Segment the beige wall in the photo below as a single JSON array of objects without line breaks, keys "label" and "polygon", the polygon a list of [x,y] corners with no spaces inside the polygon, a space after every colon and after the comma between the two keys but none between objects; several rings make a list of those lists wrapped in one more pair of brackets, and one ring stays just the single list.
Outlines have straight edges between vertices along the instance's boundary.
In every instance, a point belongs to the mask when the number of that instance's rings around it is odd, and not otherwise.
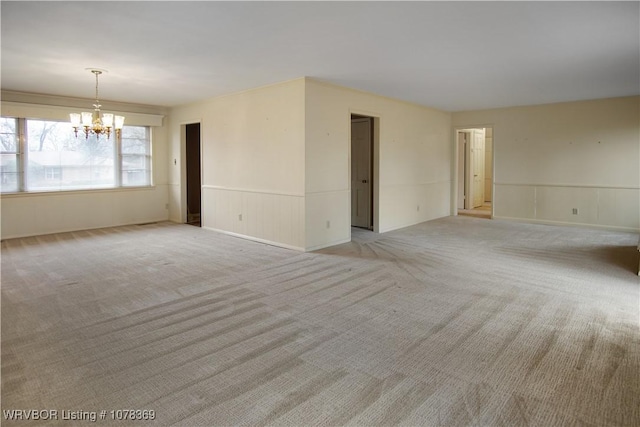
[{"label": "beige wall", "polygon": [[450,114],[374,95],[325,84],[307,77],[171,109],[170,183],[171,219],[183,223],[185,214],[184,149],[183,126],[188,123],[200,122],[202,135],[202,225],[207,228],[281,246],[304,250],[312,250],[350,240],[350,113],[360,113],[379,117],[380,128],[379,161],[380,165],[378,229],[382,232],[450,214]]},{"label": "beige wall", "polygon": [[171,114],[171,220],[184,223],[186,212],[184,157],[185,150],[183,130],[186,123],[201,122],[202,192],[202,227],[291,248],[305,249],[304,224],[304,79],[290,81],[246,91],[172,109]]},{"label": "beige wall", "polygon": [[[449,215],[451,178],[450,114],[432,109],[372,94],[332,85],[306,78],[305,153],[306,175],[306,248],[314,249],[350,240],[350,114],[354,113],[377,117],[379,125],[379,144],[374,153],[378,163],[377,182],[373,190],[380,195],[373,213],[377,231],[384,232],[440,217]],[[327,220],[332,225],[327,229]]]},{"label": "beige wall", "polygon": [[[304,78],[171,109],[163,124],[161,111],[150,107],[121,105],[115,110],[125,113],[128,123],[161,120],[153,129],[153,188],[5,195],[0,198],[2,238],[7,238],[164,220],[184,222],[186,215],[183,132],[185,123],[202,123],[203,201],[203,227],[296,249],[310,250],[350,240],[350,113],[376,116],[379,133],[376,149],[375,230],[383,232],[448,215],[451,207],[452,151],[451,128],[492,126],[495,163],[495,217],[537,222],[575,224],[633,230],[640,229],[640,97],[634,97],[466,112],[449,113]],[[82,100],[3,93],[2,114],[66,120],[69,109],[83,108]]]},{"label": "beige wall", "polygon": [[[493,197],[495,217],[549,223],[574,224],[631,230],[639,230],[640,204],[640,97],[625,97],[620,98],[453,113],[453,123],[455,127],[474,126],[493,126],[495,189]],[[577,215],[572,214],[575,207],[579,210]]]},{"label": "beige wall", "polygon": [[[163,120],[164,110],[153,107],[103,102],[103,111],[122,113],[126,118],[125,124],[140,125],[152,125],[153,175],[153,187],[127,189],[123,188],[103,190],[7,194],[0,197],[1,226],[0,233],[3,239],[105,227],[168,220],[168,214],[167,135]],[[2,92],[2,116],[39,118],[49,120],[69,120],[68,114],[91,106],[94,101],[38,95]]]}]

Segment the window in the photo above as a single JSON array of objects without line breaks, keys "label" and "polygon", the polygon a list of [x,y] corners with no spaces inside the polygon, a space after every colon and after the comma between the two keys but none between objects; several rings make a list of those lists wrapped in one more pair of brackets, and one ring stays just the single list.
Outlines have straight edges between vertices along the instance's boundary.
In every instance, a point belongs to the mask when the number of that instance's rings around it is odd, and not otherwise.
[{"label": "window", "polygon": [[[80,131],[76,139],[68,122],[27,119],[2,118],[0,131],[2,139],[2,192],[37,191],[59,191],[108,188],[151,185],[151,157],[150,128],[145,126],[124,126],[119,141],[113,133],[108,140],[105,135],[98,137],[91,135],[87,138]],[[20,147],[20,135],[24,135],[24,147]]]},{"label": "window", "polygon": [[13,118],[6,118],[2,117],[0,120],[0,142],[1,146],[0,169],[1,184],[2,192],[13,192],[18,191],[19,187],[20,159],[20,148],[18,130],[18,120]]},{"label": "window", "polygon": [[121,145],[121,182],[123,186],[139,186],[149,182],[151,178],[151,157],[149,131],[149,127],[135,126],[124,127],[122,132]]},{"label": "window", "polygon": [[27,161],[27,191],[42,191],[105,188],[115,187],[115,139],[113,135],[108,140],[104,135],[99,138],[92,134],[87,138],[79,134],[77,139],[70,128],[69,123],[26,119],[26,139],[28,148]]},{"label": "window", "polygon": [[62,171],[60,167],[46,167],[45,170],[45,178],[48,180],[57,180],[61,178]]}]

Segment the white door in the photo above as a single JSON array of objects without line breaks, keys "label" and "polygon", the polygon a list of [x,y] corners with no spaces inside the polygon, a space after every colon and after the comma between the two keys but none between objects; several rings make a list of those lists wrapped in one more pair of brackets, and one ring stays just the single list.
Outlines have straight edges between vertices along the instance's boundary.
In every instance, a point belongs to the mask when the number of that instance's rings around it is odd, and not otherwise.
[{"label": "white door", "polygon": [[351,216],[352,226],[371,229],[372,193],[371,173],[372,157],[372,149],[371,118],[359,118],[351,120]]},{"label": "white door", "polygon": [[473,208],[482,206],[484,202],[484,184],[485,155],[484,150],[485,143],[484,130],[474,129],[471,134],[472,141],[471,150],[471,155],[472,171],[473,175],[472,179],[473,191]]}]

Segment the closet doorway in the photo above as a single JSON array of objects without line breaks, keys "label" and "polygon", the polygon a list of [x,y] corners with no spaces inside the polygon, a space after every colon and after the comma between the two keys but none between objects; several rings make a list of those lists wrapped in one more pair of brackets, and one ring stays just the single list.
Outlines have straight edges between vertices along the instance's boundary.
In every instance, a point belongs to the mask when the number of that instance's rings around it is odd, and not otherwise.
[{"label": "closet doorway", "polygon": [[472,216],[483,218],[492,218],[493,214],[493,130],[490,126],[485,128],[475,128],[461,129],[456,131],[458,175],[457,180],[457,214]]},{"label": "closet doorway", "polygon": [[351,114],[351,226],[369,230],[373,230],[373,214],[374,210],[373,201],[373,181],[374,173],[373,169],[374,161],[373,157],[374,151],[374,118],[366,116]]},{"label": "closet doorway", "polygon": [[201,148],[200,123],[186,124],[186,173],[187,213],[187,224],[201,227]]}]

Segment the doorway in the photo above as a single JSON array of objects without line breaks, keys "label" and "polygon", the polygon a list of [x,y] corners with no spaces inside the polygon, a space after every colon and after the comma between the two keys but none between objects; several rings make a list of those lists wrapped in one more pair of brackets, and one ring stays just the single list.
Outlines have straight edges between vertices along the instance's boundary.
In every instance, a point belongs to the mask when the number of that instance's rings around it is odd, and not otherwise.
[{"label": "doorway", "polygon": [[373,200],[373,191],[374,185],[373,181],[374,153],[374,117],[351,114],[351,226],[369,230],[373,230],[373,215],[374,211]]},{"label": "doorway", "polygon": [[201,227],[201,150],[200,123],[186,124],[186,173],[187,213],[187,224]]},{"label": "doorway", "polygon": [[493,130],[490,126],[485,128],[472,128],[457,130],[456,136],[458,172],[457,181],[457,214],[472,216],[483,218],[491,218],[493,214]]}]

